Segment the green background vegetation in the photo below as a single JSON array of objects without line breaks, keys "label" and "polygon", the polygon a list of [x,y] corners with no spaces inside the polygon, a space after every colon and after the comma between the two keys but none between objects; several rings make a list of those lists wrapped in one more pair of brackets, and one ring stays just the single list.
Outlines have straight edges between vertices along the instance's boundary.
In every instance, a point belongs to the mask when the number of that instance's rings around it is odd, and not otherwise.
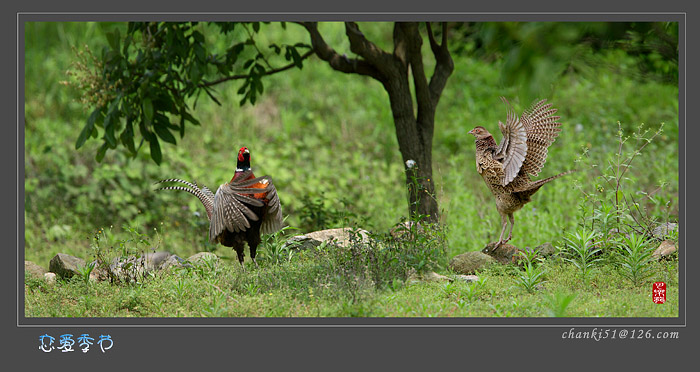
[{"label": "green background vegetation", "polygon": [[[163,164],[153,164],[145,148],[133,159],[121,150],[108,152],[101,164],[95,161],[98,141],[89,141],[77,152],[74,143],[90,111],[79,102],[80,92],[62,83],[76,58],[73,48],[99,51],[106,43],[105,33],[124,24],[92,23],[29,23],[25,25],[25,219],[25,258],[46,267],[51,257],[61,252],[89,259],[95,250],[94,235],[101,228],[106,239],[103,248],[125,241],[138,230],[155,250],[166,250],[183,257],[208,249],[225,258],[221,266],[173,273],[143,283],[122,286],[105,283],[60,282],[54,288],[35,280],[27,283],[27,316],[552,316],[557,305],[556,293],[578,293],[566,315],[585,316],[677,316],[677,298],[671,295],[666,306],[653,305],[650,298],[651,281],[666,280],[671,294],[677,292],[677,263],[652,263],[650,276],[641,284],[631,284],[614,264],[599,264],[592,279],[581,280],[574,265],[561,260],[544,263],[547,290],[531,293],[515,284],[519,269],[509,266],[479,274],[489,279],[477,285],[427,283],[409,286],[388,281],[381,285],[365,285],[333,295],[322,291],[312,275],[320,264],[308,253],[276,265],[262,263],[261,268],[242,273],[229,249],[207,243],[207,216],[196,198],[180,193],[153,192],[155,180],[174,177],[194,180],[213,189],[231,178],[238,148],[250,147],[255,174],[273,176],[291,230],[293,234],[341,226],[361,227],[381,236],[408,214],[402,164],[386,93],[376,80],[338,73],[317,59],[308,60],[302,68],[266,78],[265,92],[255,106],[240,106],[236,85],[217,85],[219,106],[202,96],[197,103],[196,116],[203,125],[190,128],[176,146],[162,143]],[[506,118],[499,96],[509,97],[519,113],[538,97],[546,98],[558,108],[564,130],[550,149],[542,177],[577,167],[580,171],[545,186],[517,215],[511,243],[519,247],[535,247],[547,241],[564,248],[566,233],[572,233],[598,209],[614,200],[614,192],[604,178],[618,148],[618,121],[625,135],[630,135],[642,124],[653,132],[664,122],[663,132],[635,159],[623,182],[624,195],[637,200],[643,213],[659,222],[678,220],[678,82],[668,78],[668,62],[660,57],[642,57],[618,48],[600,49],[585,43],[562,45],[556,51],[529,46],[527,35],[542,36],[548,28],[512,34],[515,44],[489,44],[488,32],[505,32],[497,27],[455,30],[452,53],[455,67],[440,102],[435,122],[433,168],[442,223],[445,228],[444,253],[433,269],[446,273],[445,261],[462,252],[478,250],[499,237],[500,221],[492,196],[475,170],[473,138],[466,132],[479,124],[497,134],[497,122]],[[259,42],[308,41],[304,31],[289,24],[286,31],[272,24]],[[368,38],[385,48],[391,45],[391,26],[369,23],[360,25]],[[341,52],[349,51],[342,24],[321,24],[326,41]],[[208,42],[226,44],[211,27],[203,27]],[[623,147],[626,154],[639,147],[632,137]]]}]

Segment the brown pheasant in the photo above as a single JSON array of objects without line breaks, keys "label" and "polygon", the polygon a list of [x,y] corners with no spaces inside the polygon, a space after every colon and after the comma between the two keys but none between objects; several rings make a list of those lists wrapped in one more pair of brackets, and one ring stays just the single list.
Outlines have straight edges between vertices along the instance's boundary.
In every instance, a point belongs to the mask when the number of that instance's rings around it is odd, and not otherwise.
[{"label": "brown pheasant", "polygon": [[[512,238],[514,219],[513,214],[531,200],[531,196],[543,185],[559,177],[573,172],[573,170],[540,180],[532,181],[529,176],[537,176],[546,161],[549,146],[553,143],[561,130],[558,116],[554,116],[557,110],[543,100],[535,103],[518,118],[508,101],[501,97],[507,108],[506,125],[499,121],[499,127],[504,137],[498,145],[491,134],[480,125],[468,132],[475,136],[477,170],[495,197],[497,209],[501,217],[502,229],[494,250]],[[507,239],[503,238],[507,224],[506,216],[510,222],[511,226]]]},{"label": "brown pheasant", "polygon": [[210,223],[209,238],[212,243],[220,243],[235,250],[239,261],[242,266],[244,258],[244,244],[248,242],[251,258],[255,264],[256,250],[261,241],[261,233],[270,234],[280,230],[283,222],[280,203],[275,186],[269,176],[255,177],[250,166],[250,152],[246,147],[242,147],[238,152],[237,168],[233,177],[230,182],[222,184],[214,195],[206,186],[199,188],[196,184],[178,179],[168,179],[157,182],[180,182],[189,187],[179,186],[164,187],[157,190],[180,190],[188,192],[196,196],[205,207]]}]

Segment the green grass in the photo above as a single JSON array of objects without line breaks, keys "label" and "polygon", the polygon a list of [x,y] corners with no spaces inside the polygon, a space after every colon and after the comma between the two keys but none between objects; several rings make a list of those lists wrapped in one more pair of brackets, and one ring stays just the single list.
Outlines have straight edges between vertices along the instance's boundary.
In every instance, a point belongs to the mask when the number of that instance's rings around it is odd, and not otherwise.
[{"label": "green grass", "polygon": [[[487,280],[478,290],[457,282],[446,296],[443,283],[403,284],[403,279],[378,287],[364,282],[355,297],[319,291],[313,280],[324,273],[314,260],[295,256],[290,261],[241,272],[231,251],[207,242],[208,223],[198,200],[183,193],[153,193],[153,181],[171,177],[191,179],[213,188],[231,178],[237,150],[244,145],[250,148],[255,172],[273,176],[288,224],[296,228],[284,232],[289,235],[330,227],[357,226],[382,235],[407,215],[404,175],[387,96],[380,84],[372,79],[339,73],[314,57],[302,70],[295,69],[267,78],[264,94],[255,106],[238,107],[237,85],[217,86],[221,107],[203,98],[195,106],[202,127],[189,127],[177,146],[162,145],[164,163],[160,167],[151,162],[145,147],[134,160],[119,152],[109,152],[101,164],[94,162],[97,140],[76,151],[75,141],[88,113],[78,102],[79,92],[60,84],[75,57],[70,47],[86,44],[98,52],[114,24],[32,23],[26,27],[25,82],[25,258],[45,267],[57,252],[90,259],[92,238],[101,228],[110,242],[127,241],[135,228],[151,242],[145,249],[167,250],[182,257],[209,250],[223,258],[216,272],[173,272],[132,286],[74,281],[52,285],[29,280],[26,286],[26,315],[31,316],[547,316],[567,294],[578,293],[563,311],[570,316],[678,316],[677,297],[662,305],[652,304],[648,284],[660,278],[669,284],[669,294],[677,290],[677,263],[651,263],[653,275],[635,287],[613,263],[596,266],[582,286],[576,267],[568,263],[546,264],[544,290],[530,293],[517,285],[515,271],[481,273]],[[640,202],[649,215],[658,221],[678,220],[678,86],[639,80],[606,68],[626,57],[614,53],[600,57],[603,63],[592,71],[561,76],[544,94],[559,110],[564,130],[550,149],[542,177],[577,167],[580,171],[548,184],[516,215],[512,243],[519,247],[534,247],[548,241],[561,246],[564,236],[586,222],[580,208],[584,191],[593,197],[584,202],[591,214],[604,201],[610,202],[610,188],[603,179],[610,156],[618,150],[617,121],[628,134],[643,123],[654,130],[664,121],[664,132],[643,151],[625,177],[623,191]],[[502,85],[499,61],[487,62],[456,53],[454,71],[441,98],[435,122],[433,170],[445,236],[444,257],[434,270],[447,274],[444,262],[455,254],[481,249],[500,233],[500,219],[491,195],[474,168],[474,139],[465,132],[480,124],[494,133],[506,113],[498,96],[519,97],[519,87]],[[341,53],[349,52],[342,25],[325,24],[320,31],[329,33],[326,39]],[[392,36],[375,23],[361,26],[387,46]],[[288,38],[308,42],[304,33],[290,24]],[[513,99],[517,111],[531,104]],[[270,40],[284,35],[280,30],[272,30]],[[554,300],[543,292],[565,296]],[[428,72],[432,58],[425,57]]]},{"label": "green grass", "polygon": [[[539,290],[529,291],[518,285],[517,268],[509,266],[498,267],[479,273],[482,283],[470,284],[458,281],[451,283],[424,282],[409,284],[398,282],[377,290],[367,283],[361,284],[356,294],[358,299],[354,301],[346,289],[341,289],[327,271],[319,269],[314,259],[302,259],[294,262],[243,269],[236,264],[221,263],[213,269],[203,265],[195,269],[175,269],[156,275],[136,284],[112,285],[106,282],[86,282],[78,278],[50,285],[40,280],[26,279],[26,317],[348,317],[356,316],[387,317],[419,316],[424,317],[550,317],[555,315],[574,317],[674,317],[678,315],[677,263],[664,262],[651,264],[653,278],[634,287],[616,270],[605,266],[584,285],[579,279],[574,266],[557,262],[546,262],[546,281]],[[653,304],[651,297],[652,281],[666,281],[668,297],[664,305]],[[560,297],[575,295],[563,308],[554,292],[561,293]]]}]

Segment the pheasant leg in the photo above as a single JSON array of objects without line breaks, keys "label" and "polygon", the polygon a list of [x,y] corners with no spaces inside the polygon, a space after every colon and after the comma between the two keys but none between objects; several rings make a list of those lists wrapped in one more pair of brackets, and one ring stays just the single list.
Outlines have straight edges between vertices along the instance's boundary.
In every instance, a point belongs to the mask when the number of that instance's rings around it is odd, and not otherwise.
[{"label": "pheasant leg", "polygon": [[510,228],[508,237],[504,242],[504,243],[509,241],[512,237],[512,233],[514,226],[514,217],[512,213],[508,215],[511,227]]},{"label": "pheasant leg", "polygon": [[502,226],[501,232],[499,236],[499,240],[498,241],[494,248],[494,250],[501,246],[501,245],[506,242],[503,240],[503,236],[505,232],[507,225],[506,215],[505,214],[501,214],[501,218]]}]

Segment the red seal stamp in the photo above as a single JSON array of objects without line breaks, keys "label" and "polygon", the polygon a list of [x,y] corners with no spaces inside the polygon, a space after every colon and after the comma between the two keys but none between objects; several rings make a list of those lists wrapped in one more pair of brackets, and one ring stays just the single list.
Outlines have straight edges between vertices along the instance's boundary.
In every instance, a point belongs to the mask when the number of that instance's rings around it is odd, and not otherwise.
[{"label": "red seal stamp", "polygon": [[652,295],[653,301],[656,304],[662,304],[666,302],[666,283],[664,282],[657,282],[653,283],[652,291]]}]

